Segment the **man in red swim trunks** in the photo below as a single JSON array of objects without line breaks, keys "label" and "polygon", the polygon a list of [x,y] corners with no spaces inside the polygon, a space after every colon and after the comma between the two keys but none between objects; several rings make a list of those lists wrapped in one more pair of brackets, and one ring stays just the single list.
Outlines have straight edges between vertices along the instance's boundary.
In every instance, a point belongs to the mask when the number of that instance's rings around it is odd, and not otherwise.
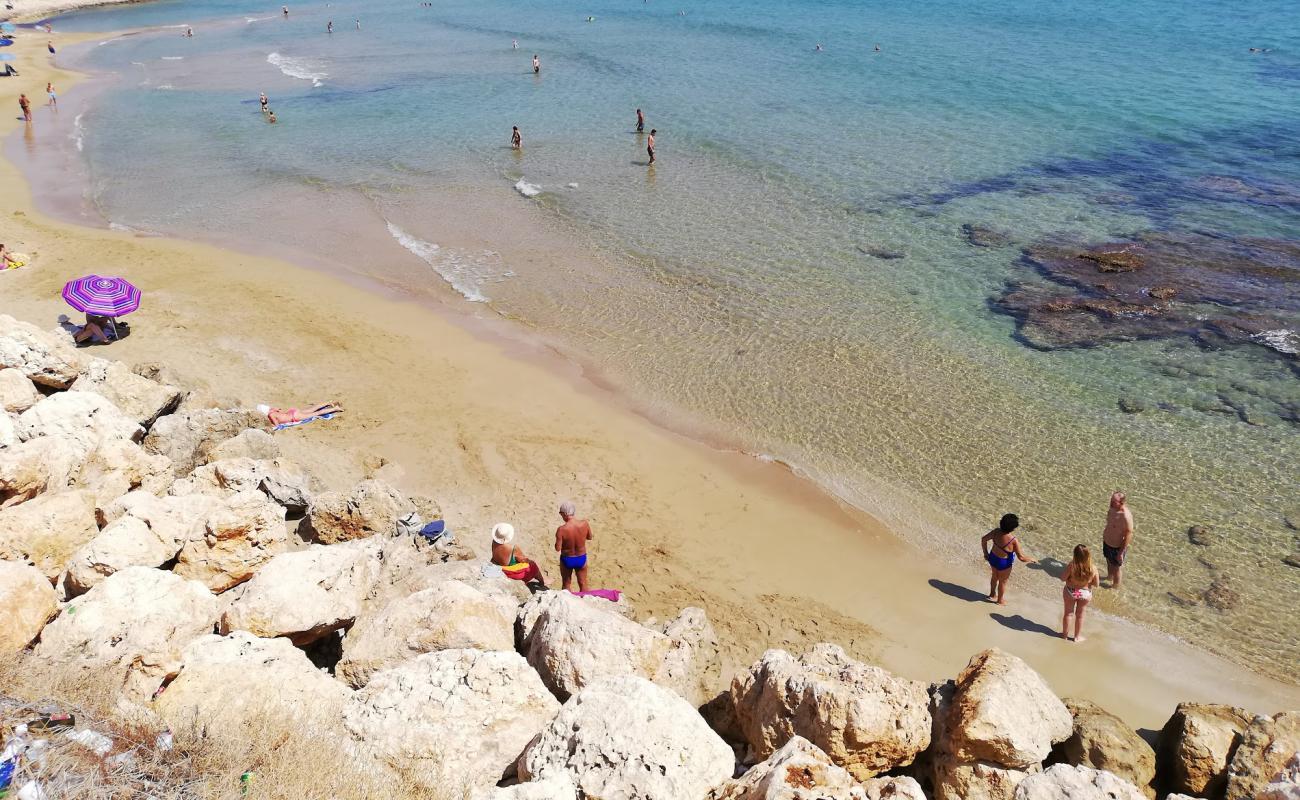
[{"label": "man in red swim trunks", "polygon": [[594,538],[588,521],[575,518],[576,512],[575,504],[567,500],[560,505],[559,510],[563,523],[556,531],[555,549],[560,553],[562,583],[565,590],[569,590],[573,574],[577,573],[579,591],[584,592],[588,590],[587,567],[587,542]]}]

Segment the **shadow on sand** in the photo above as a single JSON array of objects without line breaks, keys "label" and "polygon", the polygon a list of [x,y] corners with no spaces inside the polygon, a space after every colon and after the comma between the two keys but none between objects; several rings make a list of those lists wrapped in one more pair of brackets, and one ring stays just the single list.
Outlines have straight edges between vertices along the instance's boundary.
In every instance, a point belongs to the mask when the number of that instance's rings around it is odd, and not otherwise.
[{"label": "shadow on sand", "polygon": [[937,579],[929,579],[928,584],[946,595],[969,602],[987,602],[987,597],[982,592],[963,586]]},{"label": "shadow on sand", "polygon": [[1020,615],[1009,616],[994,612],[989,615],[997,623],[1013,630],[1031,633],[1037,633],[1054,638],[1059,638],[1059,633],[1046,625],[1027,619]]}]

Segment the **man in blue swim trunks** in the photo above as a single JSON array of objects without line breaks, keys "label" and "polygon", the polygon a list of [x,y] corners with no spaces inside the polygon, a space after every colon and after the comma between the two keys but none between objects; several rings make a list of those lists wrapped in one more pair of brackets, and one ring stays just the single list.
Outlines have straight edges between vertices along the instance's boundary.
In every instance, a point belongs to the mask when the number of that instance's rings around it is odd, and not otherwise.
[{"label": "man in blue swim trunks", "polygon": [[560,553],[561,571],[563,589],[569,590],[573,573],[577,574],[579,591],[588,591],[587,566],[587,544],[593,537],[588,521],[575,518],[576,512],[575,504],[565,500],[558,509],[563,522],[556,532],[555,550]]}]

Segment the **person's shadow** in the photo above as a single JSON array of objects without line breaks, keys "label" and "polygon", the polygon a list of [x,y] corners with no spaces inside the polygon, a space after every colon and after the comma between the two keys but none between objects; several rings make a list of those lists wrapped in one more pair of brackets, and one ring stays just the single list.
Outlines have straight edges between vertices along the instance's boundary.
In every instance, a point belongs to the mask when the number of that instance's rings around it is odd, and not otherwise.
[{"label": "person's shadow", "polygon": [[1010,616],[993,611],[989,616],[999,624],[1016,631],[1042,634],[1054,638],[1059,638],[1059,633],[1048,626],[1030,620],[1018,614]]},{"label": "person's shadow", "polygon": [[987,596],[981,592],[967,587],[937,579],[929,579],[928,584],[946,595],[969,602],[987,602]]},{"label": "person's shadow", "polygon": [[69,317],[65,314],[60,314],[57,320],[58,324],[67,332],[74,335],[81,330],[81,326],[71,321]]},{"label": "person's shadow", "polygon": [[1043,571],[1052,576],[1059,579],[1064,573],[1068,564],[1050,556],[1038,560],[1036,563],[1027,565],[1028,569]]}]

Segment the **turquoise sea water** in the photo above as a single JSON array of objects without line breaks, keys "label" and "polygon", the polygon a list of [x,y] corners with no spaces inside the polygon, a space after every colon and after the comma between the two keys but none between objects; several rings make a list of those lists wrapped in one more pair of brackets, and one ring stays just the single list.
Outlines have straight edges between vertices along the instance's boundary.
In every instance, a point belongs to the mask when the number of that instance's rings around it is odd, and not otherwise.
[{"label": "turquoise sea water", "polygon": [[[1030,519],[1029,550],[1064,558],[1075,541],[1096,542],[1111,489],[1127,489],[1139,524],[1129,590],[1108,606],[1285,677],[1300,659],[1300,572],[1282,560],[1299,549],[1300,501],[1300,391],[1296,326],[1278,328],[1272,344],[1220,347],[1183,337],[1051,351],[1030,348],[992,301],[1008,284],[1036,280],[1020,249],[1049,238],[1100,244],[1150,231],[1300,239],[1300,5],[1274,0],[1233,8],[1168,0],[968,3],[648,0],[518,3],[501,0],[292,4],[285,20],[274,3],[192,0],[87,12],[57,21],[60,30],[153,29],[68,54],[72,64],[115,76],[77,128],[94,207],[114,224],[298,252],[335,268],[356,270],[417,296],[449,294],[517,320],[597,370],[654,415],[755,453],[778,458],[917,541],[968,558],[977,537],[1006,509]],[[659,163],[651,170],[633,124],[637,106],[658,131]],[[1207,552],[1187,541],[1193,524],[1212,526],[1226,545]],[[961,226],[993,228],[1006,238],[994,247],[973,247]],[[256,105],[265,90],[281,123],[267,126]],[[525,136],[521,154],[506,146],[512,124]],[[1121,397],[1147,410],[1124,414]]]}]

